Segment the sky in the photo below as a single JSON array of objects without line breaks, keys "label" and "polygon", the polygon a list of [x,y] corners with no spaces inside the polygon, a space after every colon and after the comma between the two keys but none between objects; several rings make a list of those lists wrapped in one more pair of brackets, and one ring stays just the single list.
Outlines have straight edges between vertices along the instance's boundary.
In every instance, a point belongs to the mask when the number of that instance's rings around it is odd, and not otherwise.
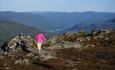
[{"label": "sky", "polygon": [[0,11],[12,11],[23,12],[27,11],[25,12],[32,11],[49,11],[64,12],[82,12],[89,11],[104,12],[115,12],[115,0],[0,0]]}]

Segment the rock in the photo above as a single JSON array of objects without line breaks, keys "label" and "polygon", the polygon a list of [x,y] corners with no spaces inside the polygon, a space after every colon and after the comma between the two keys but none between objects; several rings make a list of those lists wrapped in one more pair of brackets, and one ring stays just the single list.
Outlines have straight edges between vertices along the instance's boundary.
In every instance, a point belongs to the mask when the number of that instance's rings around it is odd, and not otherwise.
[{"label": "rock", "polygon": [[15,61],[14,62],[15,66],[17,64],[22,64],[29,65],[29,60],[25,58],[23,59],[19,59]]},{"label": "rock", "polygon": [[25,56],[29,57],[33,57],[35,55],[31,53],[29,53]]},{"label": "rock", "polygon": [[68,32],[64,34],[64,36],[69,37],[74,36],[78,36],[78,33],[76,32]]},{"label": "rock", "polygon": [[91,45],[91,47],[95,47],[95,45]]},{"label": "rock", "polygon": [[10,67],[6,67],[3,69],[7,70],[12,69]]},{"label": "rock", "polygon": [[63,48],[81,48],[81,46],[80,42],[76,41],[78,42],[70,42],[66,41],[65,43],[64,41]]},{"label": "rock", "polygon": [[18,47],[22,40],[25,42],[25,46],[30,47],[36,48],[34,47],[38,46],[36,45],[36,41],[33,39],[31,38],[33,37],[26,35],[28,36],[24,35],[22,36],[16,36],[11,39],[8,43],[8,46],[14,48]]},{"label": "rock", "polygon": [[89,41],[92,39],[90,38],[92,37],[88,36],[85,38]]},{"label": "rock", "polygon": [[23,64],[22,60],[17,60],[13,63],[16,64]]},{"label": "rock", "polygon": [[3,64],[4,68],[5,67],[9,65],[6,63]]},{"label": "rock", "polygon": [[27,65],[29,65],[29,60],[27,59],[23,59],[23,63]]},{"label": "rock", "polygon": [[[8,50],[5,48],[6,50],[3,52],[10,53],[16,53],[20,51],[21,52],[27,52],[38,53],[36,50],[37,44],[36,46],[36,42],[31,36],[27,35],[18,35],[14,37],[11,38],[13,39],[11,39],[7,42]],[[3,49],[1,48],[1,50],[5,50]],[[5,46],[4,45],[4,47],[5,47]]]},{"label": "rock", "polygon": [[106,36],[105,40],[109,40],[108,36],[107,38]]},{"label": "rock", "polygon": [[30,54],[39,54],[39,50],[36,48],[29,47],[26,49],[32,53]]},{"label": "rock", "polygon": [[54,50],[52,49],[62,49],[64,47],[62,46],[63,45],[58,44],[54,45],[47,48]]},{"label": "rock", "polygon": [[56,57],[49,55],[45,56],[41,55],[43,56],[40,56],[40,60],[43,61],[45,61],[49,59],[56,58]]},{"label": "rock", "polygon": [[113,32],[113,30],[107,29],[101,29],[101,34],[107,34],[111,32]]},{"label": "rock", "polygon": [[0,60],[3,60],[4,57],[1,55],[0,56]]},{"label": "rock", "polygon": [[82,37],[78,37],[80,38],[77,38],[77,42],[78,41],[82,42],[86,40]]},{"label": "rock", "polygon": [[62,44],[58,43],[47,48],[53,49],[57,49],[68,48],[81,48],[82,47],[80,43],[81,42],[70,42],[66,41]]},{"label": "rock", "polygon": [[70,60],[66,60],[66,64],[69,66],[74,64],[74,61]]}]

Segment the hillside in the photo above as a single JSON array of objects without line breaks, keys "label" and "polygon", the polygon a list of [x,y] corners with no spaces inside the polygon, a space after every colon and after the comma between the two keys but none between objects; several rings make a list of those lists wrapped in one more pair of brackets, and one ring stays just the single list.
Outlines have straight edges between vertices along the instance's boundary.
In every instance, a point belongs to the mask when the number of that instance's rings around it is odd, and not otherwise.
[{"label": "hillside", "polygon": [[[35,41],[31,36],[27,35],[23,35],[19,36],[20,35],[15,36],[8,41],[8,42],[3,44],[1,49],[0,52],[0,70],[114,70],[115,68],[115,30],[107,29],[101,29],[103,30],[96,31],[92,31],[91,35],[84,32],[73,32],[65,33],[61,35],[57,35],[50,38],[46,40],[42,46],[42,53],[40,54],[39,55],[38,50],[36,47]],[[10,49],[9,50],[4,52],[3,49],[3,47],[8,47],[5,45],[8,45]],[[22,40],[23,37],[24,44],[23,45],[19,44],[17,46],[17,42],[21,42]]]},{"label": "hillside", "polygon": [[81,23],[83,24],[77,24],[74,26],[64,31],[67,32],[65,31],[74,32],[78,31],[78,33],[81,29],[82,30],[86,32],[90,32],[89,31],[91,32],[91,30],[96,29],[96,30],[105,29],[115,29],[115,18],[113,18],[113,19],[105,21],[105,22],[102,23],[90,24]]},{"label": "hillside", "polygon": [[[87,26],[87,29],[90,30],[90,28],[93,24],[94,26],[99,24],[100,25],[108,24],[110,24],[106,22],[109,21],[113,19],[114,17],[115,19],[115,13],[98,12],[69,12],[71,13],[63,12],[0,12],[0,20],[4,20],[3,19],[10,21],[13,21],[19,23],[21,23],[27,25],[36,27],[46,32],[60,32],[64,30],[66,30],[75,26],[76,25],[78,26],[77,29],[78,32],[81,28],[82,26],[82,29],[85,29],[85,26]],[[109,25],[111,26],[114,24],[110,25],[112,24]],[[76,32],[76,29],[75,30]]]},{"label": "hillside", "polygon": [[33,36],[37,33],[35,32],[39,32],[41,30],[39,29],[38,29],[24,25],[19,23],[7,21],[0,21],[0,46],[2,42],[3,43],[6,39],[7,40],[12,37],[18,34],[22,33]]}]

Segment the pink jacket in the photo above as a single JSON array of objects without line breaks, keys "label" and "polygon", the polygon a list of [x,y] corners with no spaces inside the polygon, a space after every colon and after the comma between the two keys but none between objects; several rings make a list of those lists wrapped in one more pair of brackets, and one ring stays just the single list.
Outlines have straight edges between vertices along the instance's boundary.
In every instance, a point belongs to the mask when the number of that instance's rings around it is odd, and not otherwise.
[{"label": "pink jacket", "polygon": [[40,43],[44,42],[45,39],[46,41],[46,39],[42,33],[38,33],[36,36],[36,41]]}]

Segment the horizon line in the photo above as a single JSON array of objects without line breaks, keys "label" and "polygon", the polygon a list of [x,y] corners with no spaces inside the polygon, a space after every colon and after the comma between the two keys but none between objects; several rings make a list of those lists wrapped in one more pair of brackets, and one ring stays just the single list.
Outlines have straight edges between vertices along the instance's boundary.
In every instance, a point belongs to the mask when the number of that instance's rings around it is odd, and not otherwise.
[{"label": "horizon line", "polygon": [[115,12],[110,11],[112,12],[108,11],[72,11],[74,12],[70,11],[8,11],[10,10],[6,11],[8,10],[4,11],[3,10],[1,11],[0,12],[57,12],[62,13],[60,12],[65,13],[74,13],[79,12],[83,13],[92,12],[93,14],[93,12],[106,13],[115,13]]}]

